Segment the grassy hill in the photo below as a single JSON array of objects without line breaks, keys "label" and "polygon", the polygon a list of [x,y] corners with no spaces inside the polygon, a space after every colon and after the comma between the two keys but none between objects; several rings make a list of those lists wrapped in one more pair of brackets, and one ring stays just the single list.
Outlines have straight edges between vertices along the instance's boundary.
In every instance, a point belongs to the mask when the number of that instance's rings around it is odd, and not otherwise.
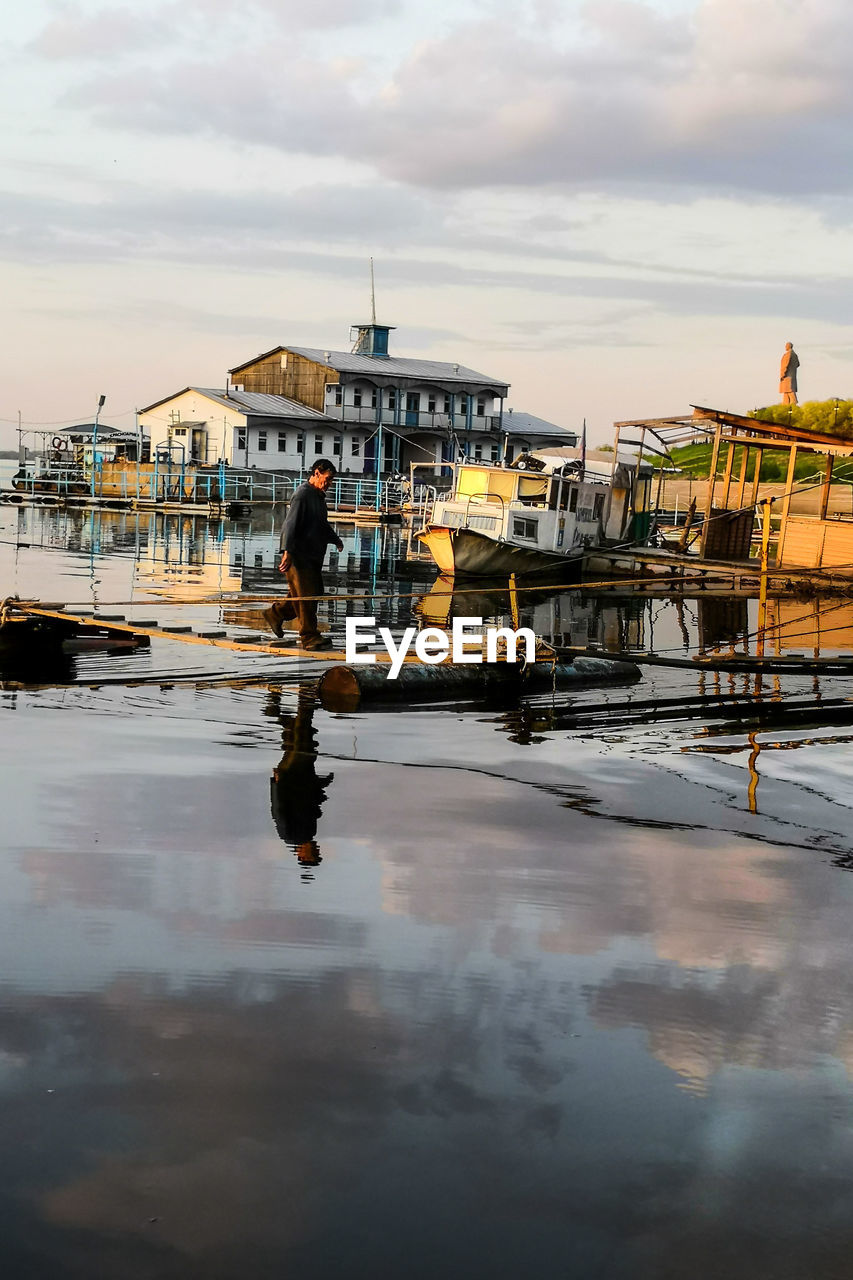
[{"label": "grassy hill", "polygon": [[[818,432],[825,435],[833,435],[846,442],[853,443],[853,400],[832,400],[821,402],[808,402],[789,411],[789,406],[775,405],[754,411],[749,416],[761,420]],[[708,477],[713,446],[710,441],[685,445],[672,450],[673,463],[686,476],[703,479]],[[760,480],[770,482],[784,481],[787,475],[788,455],[786,450],[765,450],[762,459]],[[816,455],[800,454],[795,465],[795,477],[797,481],[811,480],[822,472],[823,460]],[[836,468],[839,479],[853,479],[853,461],[839,461]],[[739,475],[740,456],[740,450],[734,464],[733,475]],[[754,472],[754,458],[749,463],[748,479],[752,480]],[[655,459],[655,465],[660,465],[660,459]],[[723,464],[721,457],[719,465],[720,471]]]}]

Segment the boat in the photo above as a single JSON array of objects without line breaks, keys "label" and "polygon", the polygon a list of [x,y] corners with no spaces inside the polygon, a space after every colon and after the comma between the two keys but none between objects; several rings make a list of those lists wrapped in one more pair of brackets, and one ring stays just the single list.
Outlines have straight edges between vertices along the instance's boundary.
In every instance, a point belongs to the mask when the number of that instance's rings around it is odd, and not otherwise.
[{"label": "boat", "polygon": [[582,461],[547,455],[523,454],[508,465],[463,462],[455,465],[452,491],[436,498],[429,520],[415,537],[426,547],[442,573],[457,576],[534,575],[581,562],[588,550],[602,545],[610,512],[612,489],[609,475],[588,470]]}]

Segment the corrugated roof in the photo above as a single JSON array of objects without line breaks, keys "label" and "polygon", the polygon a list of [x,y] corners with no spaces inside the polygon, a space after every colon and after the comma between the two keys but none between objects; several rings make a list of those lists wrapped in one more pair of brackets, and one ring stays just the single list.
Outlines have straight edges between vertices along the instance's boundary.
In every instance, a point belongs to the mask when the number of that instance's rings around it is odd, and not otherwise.
[{"label": "corrugated roof", "polygon": [[282,396],[262,393],[199,387],[186,387],[138,411],[143,414],[149,412],[188,392],[193,392],[217,403],[226,408],[236,408],[244,412],[249,416],[272,418],[276,417],[326,422],[333,422],[337,421],[298,402]]},{"label": "corrugated roof", "polygon": [[238,391],[231,389],[227,392],[204,388],[190,388],[217,401],[225,407],[241,406],[251,416],[299,418],[321,421],[329,421],[326,415],[301,403],[279,395],[256,392]]},{"label": "corrugated roof", "polygon": [[291,352],[330,368],[337,372],[362,373],[387,379],[396,376],[448,383],[468,384],[474,383],[506,393],[508,385],[505,381],[480,373],[465,366],[447,362],[389,356],[385,357],[369,356],[348,352],[333,351],[295,346],[281,346],[234,367],[230,372],[236,374],[261,359],[280,351]]},{"label": "corrugated roof", "polygon": [[542,434],[556,437],[570,435],[576,439],[580,436],[577,431],[557,425],[525,412],[513,410],[504,412],[503,419],[503,430],[511,433],[526,434]]}]

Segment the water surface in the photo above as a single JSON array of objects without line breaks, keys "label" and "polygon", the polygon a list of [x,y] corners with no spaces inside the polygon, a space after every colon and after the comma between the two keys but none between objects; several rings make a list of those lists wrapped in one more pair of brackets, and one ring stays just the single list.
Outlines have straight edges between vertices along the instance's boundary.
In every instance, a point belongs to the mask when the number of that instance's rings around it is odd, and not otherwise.
[{"label": "water surface", "polygon": [[[337,715],[321,710],[300,667],[253,657],[248,686],[217,684],[223,666],[166,641],[135,657],[88,656],[57,687],[0,689],[0,1103],[4,1141],[0,1189],[5,1275],[54,1277],[515,1276],[533,1271],[577,1277],[841,1277],[849,1274],[853,1172],[853,898],[847,681],[790,677],[766,681],[757,705],[753,680],[650,668],[639,685],[491,705],[425,705]],[[0,510],[0,563],[8,591],[103,603],[195,599],[200,616],[223,617],[235,592],[277,591],[272,521],[220,527]],[[684,651],[740,643],[754,626],[754,612],[657,601],[597,602],[569,592],[522,606],[562,635]],[[400,625],[433,573],[405,557],[404,536],[349,528],[330,582],[340,596],[382,591],[378,610]],[[333,628],[352,602],[331,603]]]}]

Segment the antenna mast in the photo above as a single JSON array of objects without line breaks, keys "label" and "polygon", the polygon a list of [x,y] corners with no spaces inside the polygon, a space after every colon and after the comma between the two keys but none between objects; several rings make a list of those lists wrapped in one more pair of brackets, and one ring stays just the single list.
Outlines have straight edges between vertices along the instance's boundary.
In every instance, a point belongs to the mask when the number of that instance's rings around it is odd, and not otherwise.
[{"label": "antenna mast", "polygon": [[371,309],[371,316],[372,324],[376,324],[375,286],[374,275],[374,261],[372,255],[369,260],[370,272]]}]

